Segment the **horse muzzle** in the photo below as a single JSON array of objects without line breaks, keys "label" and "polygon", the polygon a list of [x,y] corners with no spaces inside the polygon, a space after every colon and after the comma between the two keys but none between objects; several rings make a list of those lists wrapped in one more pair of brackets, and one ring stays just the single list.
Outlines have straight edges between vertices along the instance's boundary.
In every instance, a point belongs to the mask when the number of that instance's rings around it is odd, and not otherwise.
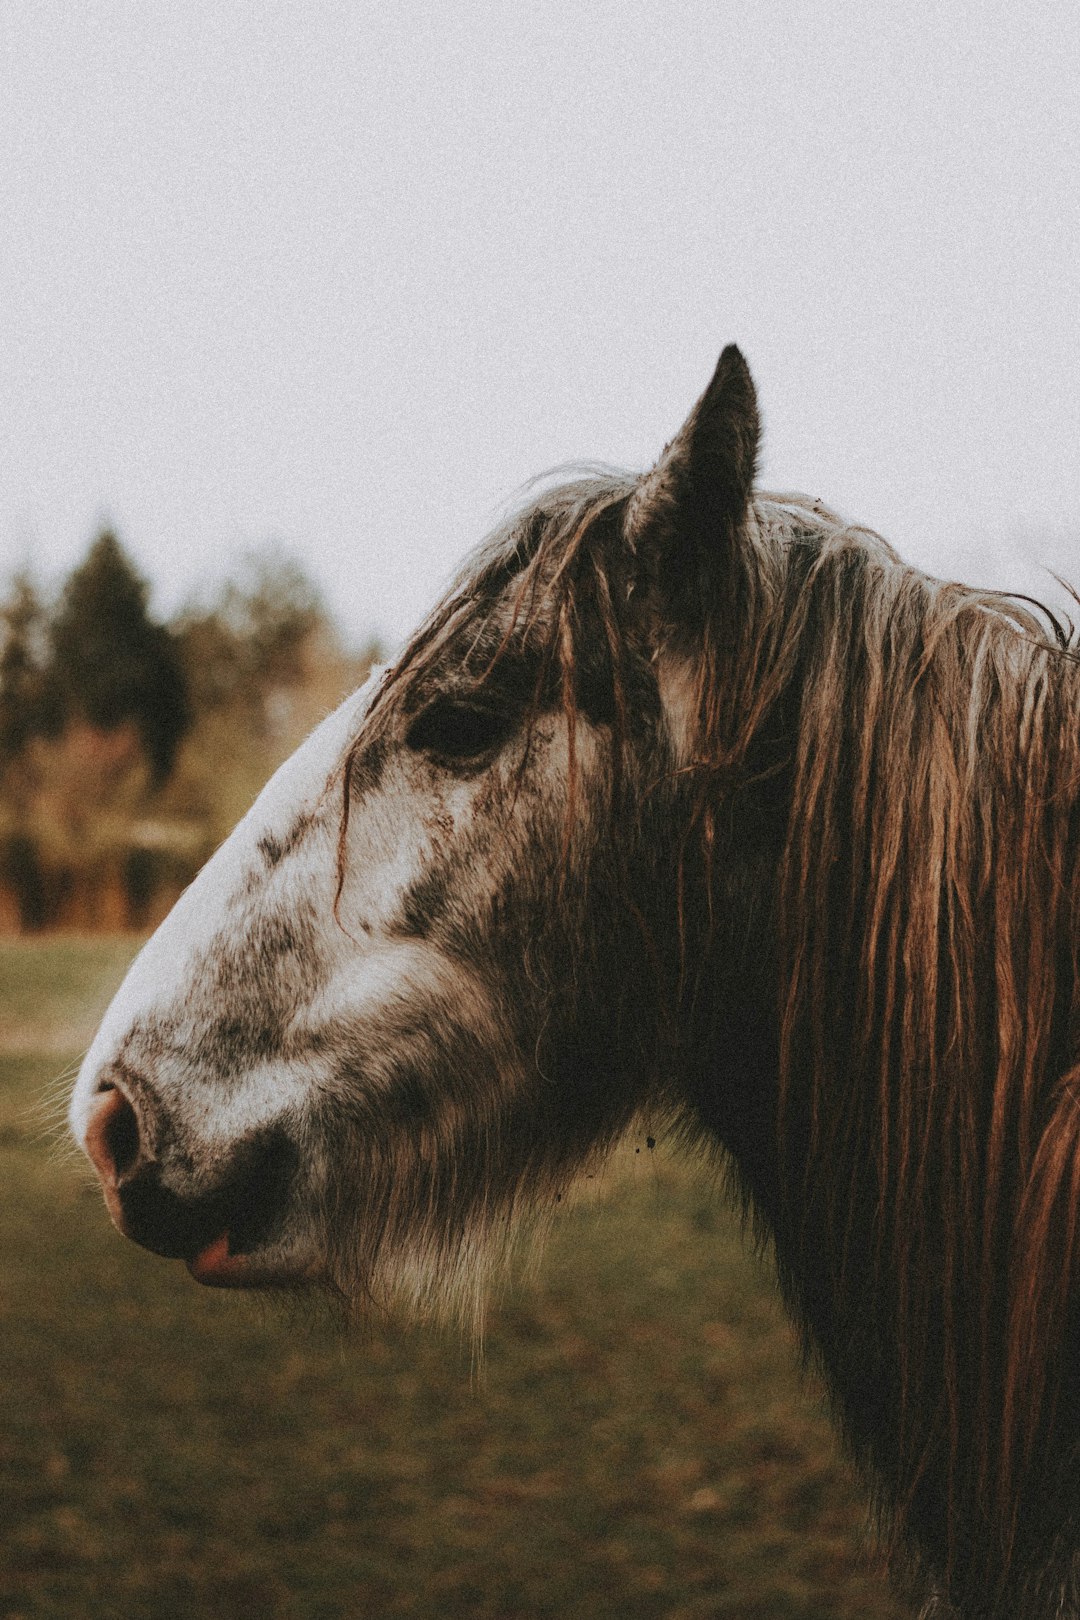
[{"label": "horse muzzle", "polygon": [[89,1105],[82,1142],[99,1178],[111,1220],[125,1236],[162,1257],[185,1260],[191,1275],[206,1285],[224,1287],[293,1287],[317,1280],[320,1269],[311,1255],[287,1236],[287,1225],[298,1162],[296,1146],[281,1126],[261,1127],[231,1147],[225,1163],[193,1188],[191,1174],[177,1171],[177,1161],[191,1161],[192,1153],[179,1151],[157,1109],[147,1106],[143,1089],[111,1070],[99,1082]]}]

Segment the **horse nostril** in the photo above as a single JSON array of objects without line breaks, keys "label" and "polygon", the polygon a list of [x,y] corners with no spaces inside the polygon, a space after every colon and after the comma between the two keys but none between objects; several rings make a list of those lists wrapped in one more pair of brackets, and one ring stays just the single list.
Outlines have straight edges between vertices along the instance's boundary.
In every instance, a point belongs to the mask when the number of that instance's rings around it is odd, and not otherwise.
[{"label": "horse nostril", "polygon": [[194,1259],[220,1239],[227,1243],[227,1255],[233,1257],[268,1244],[287,1217],[291,1184],[298,1165],[298,1149],[286,1130],[273,1125],[259,1129],[233,1145],[225,1163],[211,1163],[214,1175],[196,1179],[190,1168],[199,1146],[178,1137],[141,1077],[133,1076],[135,1102],[112,1071],[98,1082],[83,1135],[84,1147],[98,1175],[111,1219],[121,1232],[143,1246],[163,1256]]},{"label": "horse nostril", "polygon": [[85,1141],[86,1150],[103,1184],[115,1187],[136,1164],[140,1153],[139,1125],[135,1111],[125,1094],[115,1085],[110,1083],[102,1087],[94,1104],[86,1130]]}]

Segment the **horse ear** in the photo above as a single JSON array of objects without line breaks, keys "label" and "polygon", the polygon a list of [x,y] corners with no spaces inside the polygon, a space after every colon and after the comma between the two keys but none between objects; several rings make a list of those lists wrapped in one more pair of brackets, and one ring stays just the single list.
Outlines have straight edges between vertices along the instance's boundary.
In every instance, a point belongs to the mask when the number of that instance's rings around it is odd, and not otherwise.
[{"label": "horse ear", "polygon": [[741,527],[753,488],[760,429],[755,390],[749,369],[738,347],[729,344],[723,351],[710,384],[652,470],[645,475],[631,499],[626,522],[626,536],[664,595],[681,584],[690,584],[730,561],[732,545]]}]

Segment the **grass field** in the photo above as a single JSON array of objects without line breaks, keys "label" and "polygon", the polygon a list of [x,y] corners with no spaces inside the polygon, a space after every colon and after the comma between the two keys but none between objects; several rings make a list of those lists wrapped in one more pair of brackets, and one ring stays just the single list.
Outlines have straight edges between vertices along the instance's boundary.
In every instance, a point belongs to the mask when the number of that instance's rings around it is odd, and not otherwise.
[{"label": "grass field", "polygon": [[662,1154],[626,1150],[602,1198],[587,1198],[562,1218],[535,1279],[516,1287],[492,1313],[483,1380],[472,1379],[468,1347],[442,1335],[381,1325],[345,1340],[331,1325],[286,1318],[248,1298],[198,1289],[180,1265],[163,1262],[118,1238],[80,1166],[51,1153],[33,1106],[78,1052],[134,947],[126,941],[58,940],[0,946],[0,1141],[3,1217],[0,1233],[0,1615],[5,1620],[374,1620],[399,1615],[434,1620],[667,1620],[891,1619],[907,1613],[888,1595],[867,1534],[863,1495],[832,1441],[817,1388],[804,1385],[766,1274],[743,1251],[736,1224],[700,1174]]}]

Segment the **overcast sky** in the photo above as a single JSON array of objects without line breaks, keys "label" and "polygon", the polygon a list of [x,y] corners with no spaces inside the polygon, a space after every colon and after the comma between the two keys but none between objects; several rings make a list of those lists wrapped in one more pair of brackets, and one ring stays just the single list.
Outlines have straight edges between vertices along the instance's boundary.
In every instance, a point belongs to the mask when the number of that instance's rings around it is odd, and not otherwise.
[{"label": "overcast sky", "polygon": [[881,530],[920,564],[992,583],[1038,584],[1033,557],[1080,579],[1080,9],[1075,0],[779,3],[432,0],[0,0],[0,568],[31,561],[47,580],[72,564],[104,519],[115,524],[167,611],[244,547],[277,538],[307,563],[350,633],[402,637],[517,484],[573,457],[648,465],[701,390],[725,341],[738,341],[755,371],[765,421],[765,483],[808,491]]}]

